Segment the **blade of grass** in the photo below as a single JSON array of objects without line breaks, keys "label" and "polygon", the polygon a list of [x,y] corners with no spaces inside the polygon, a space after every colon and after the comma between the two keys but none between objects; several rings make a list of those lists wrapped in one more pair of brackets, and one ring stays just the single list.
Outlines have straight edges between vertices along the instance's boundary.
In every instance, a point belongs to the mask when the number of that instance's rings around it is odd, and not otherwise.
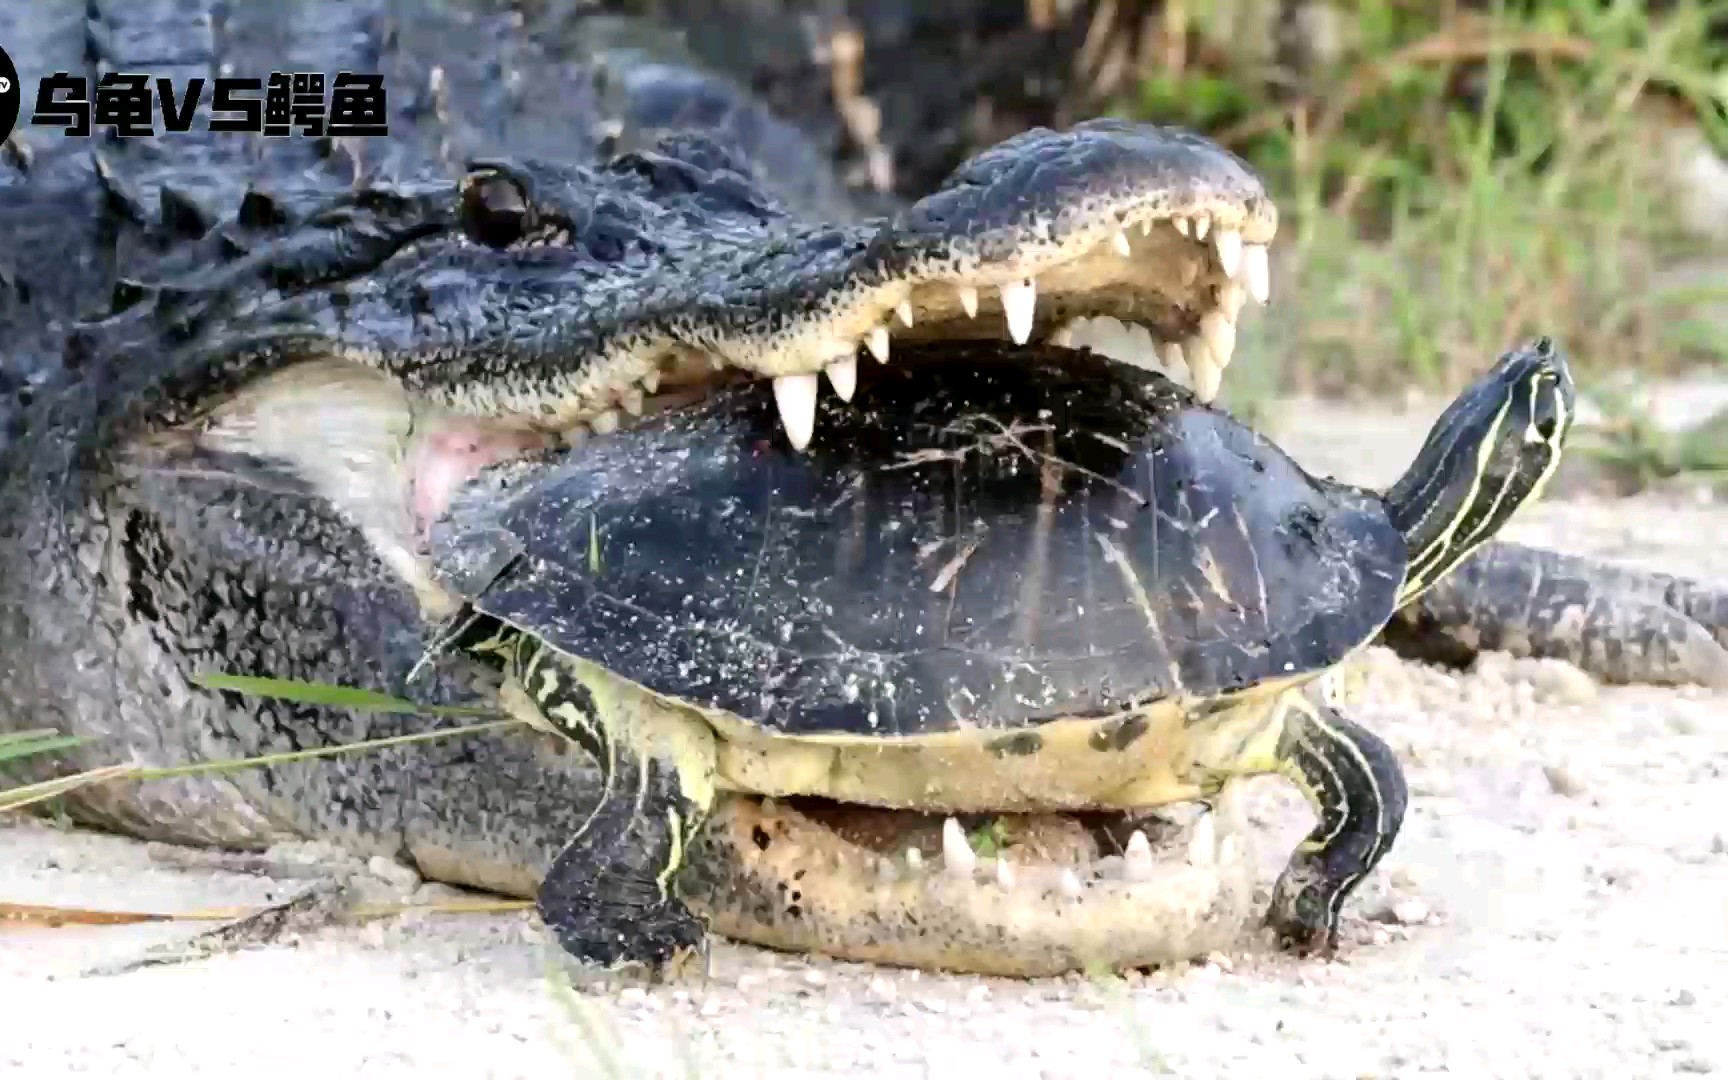
[{"label": "blade of grass", "polygon": [[322,758],[487,732],[522,725],[522,721],[510,717],[473,724],[362,741],[300,751],[154,768],[125,765],[111,765],[0,792],[0,812],[14,811],[93,783],[158,780],[194,775],[213,774]]},{"label": "blade of grass", "polygon": [[475,706],[446,706],[422,704],[391,695],[361,689],[297,680],[215,673],[194,676],[193,683],[208,689],[363,711],[451,716],[496,716],[498,710]]},{"label": "blade of grass", "polygon": [[110,765],[50,780],[25,785],[0,792],[0,813],[12,812],[59,796],[88,785],[130,779],[134,767],[123,765]]},{"label": "blade of grass", "polygon": [[19,732],[0,733],[0,763],[33,755],[46,754],[80,745],[87,741],[84,737],[61,734],[53,729],[36,729]]},{"label": "blade of grass", "polygon": [[193,775],[201,775],[236,771],[263,766],[283,764],[469,735],[523,725],[522,721],[510,717],[480,723],[291,752],[158,768],[134,768],[128,778],[139,780],[155,780]]},{"label": "blade of grass", "polygon": [[[266,906],[204,908],[178,912],[167,912],[96,909],[0,902],[0,927],[28,927],[51,929],[65,926],[130,925],[155,922],[223,922],[255,916]],[[414,912],[439,915],[513,913],[534,908],[531,900],[499,898],[475,898],[440,901],[428,904],[363,904],[347,909],[347,915],[361,919],[386,918]]]},{"label": "blade of grass", "polygon": [[[546,967],[545,978],[552,995],[576,1027],[579,1038],[602,1077],[612,1078],[624,1076],[618,1048],[609,1024],[592,1015],[590,1003],[577,994],[567,975],[549,960]],[[561,1042],[565,1041],[554,1032],[554,1037]]]}]

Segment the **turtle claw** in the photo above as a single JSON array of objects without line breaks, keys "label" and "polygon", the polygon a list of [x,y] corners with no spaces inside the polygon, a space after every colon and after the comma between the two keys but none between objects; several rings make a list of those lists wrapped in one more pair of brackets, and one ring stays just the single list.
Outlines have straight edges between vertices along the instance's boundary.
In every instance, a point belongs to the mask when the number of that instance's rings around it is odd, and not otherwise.
[{"label": "turtle claw", "polygon": [[699,974],[701,982],[705,985],[712,979],[712,959],[711,940],[704,930],[703,936],[694,945],[678,947],[662,962],[652,967],[650,977],[652,983],[658,985],[682,982],[691,976]]},{"label": "turtle claw", "polygon": [[1338,954],[1338,934],[1335,926],[1314,927],[1287,923],[1275,917],[1268,917],[1267,924],[1273,933],[1277,947],[1282,951],[1303,959],[1331,959]]},{"label": "turtle claw", "polygon": [[1287,892],[1281,880],[1265,922],[1278,949],[1295,957],[1329,959],[1338,953],[1338,930],[1336,918],[1329,914],[1327,905],[1312,888],[1296,892]]}]

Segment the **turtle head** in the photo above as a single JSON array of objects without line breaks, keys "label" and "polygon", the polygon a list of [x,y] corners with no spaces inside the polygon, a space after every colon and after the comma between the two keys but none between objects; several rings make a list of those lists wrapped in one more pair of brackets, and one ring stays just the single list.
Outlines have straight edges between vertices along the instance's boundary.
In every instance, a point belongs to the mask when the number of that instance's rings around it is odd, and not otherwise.
[{"label": "turtle head", "polygon": [[1537,496],[1557,467],[1575,410],[1575,388],[1566,356],[1545,336],[1503,355],[1492,369],[1461,393],[1436,421],[1415,460],[1384,498],[1393,520],[1406,537],[1410,566],[1399,604],[1408,603],[1499,530],[1520,507]]}]

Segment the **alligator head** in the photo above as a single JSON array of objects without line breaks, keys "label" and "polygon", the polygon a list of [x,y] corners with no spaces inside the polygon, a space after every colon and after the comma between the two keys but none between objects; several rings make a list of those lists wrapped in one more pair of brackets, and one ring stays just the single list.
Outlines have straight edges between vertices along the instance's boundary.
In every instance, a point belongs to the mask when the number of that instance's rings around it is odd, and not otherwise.
[{"label": "alligator head", "polygon": [[1180,131],[1098,120],[1064,132],[1033,130],[975,157],[937,191],[890,219],[848,224],[804,220],[770,197],[717,142],[682,134],[598,166],[481,160],[452,188],[363,191],[343,197],[235,262],[128,295],[149,300],[95,331],[119,357],[158,348],[165,322],[185,336],[168,365],[135,365],[154,386],[127,386],[95,448],[120,445],[131,469],[217,472],[313,492],[342,514],[406,580],[422,583],[425,528],[481,466],[531,450],[577,445],[646,413],[690,404],[724,379],[772,379],[787,441],[800,450],[811,442],[819,393],[851,398],[861,362],[894,363],[895,343],[1005,339],[1090,347],[1132,362],[1185,369],[1202,397],[1213,397],[1234,348],[1236,321],[1247,298],[1267,299],[1275,209],[1251,171],[1214,144]]}]

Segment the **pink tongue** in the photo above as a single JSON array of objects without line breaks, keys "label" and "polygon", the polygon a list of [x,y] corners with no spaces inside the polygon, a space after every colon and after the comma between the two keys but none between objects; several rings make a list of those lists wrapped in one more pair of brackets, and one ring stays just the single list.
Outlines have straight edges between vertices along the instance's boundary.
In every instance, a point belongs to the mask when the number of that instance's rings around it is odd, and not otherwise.
[{"label": "pink tongue", "polygon": [[546,446],[550,438],[536,432],[490,426],[482,422],[458,420],[450,422],[419,440],[412,457],[411,503],[418,535],[424,543],[431,524],[445,513],[456,490],[483,467]]}]

